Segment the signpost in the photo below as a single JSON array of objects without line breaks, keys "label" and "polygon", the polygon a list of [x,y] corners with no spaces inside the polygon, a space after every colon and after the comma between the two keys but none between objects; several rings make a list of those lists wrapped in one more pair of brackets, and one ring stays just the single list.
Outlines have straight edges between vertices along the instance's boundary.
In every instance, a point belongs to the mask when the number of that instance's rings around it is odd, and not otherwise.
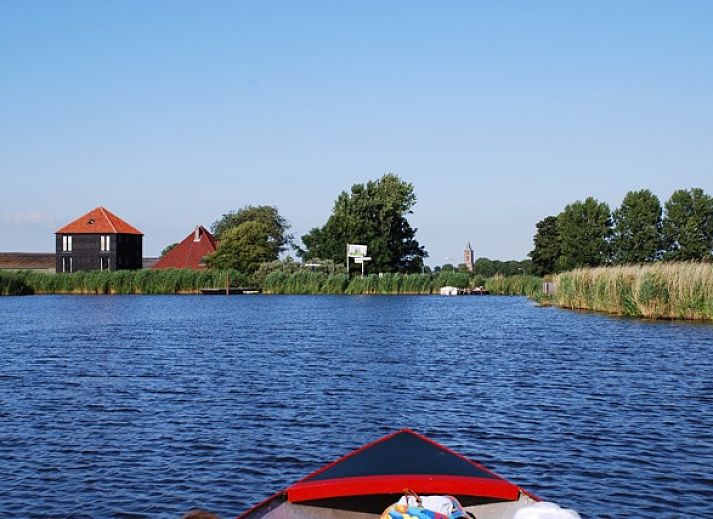
[{"label": "signpost", "polygon": [[355,263],[362,265],[362,277],[364,273],[364,261],[368,261],[372,258],[367,257],[367,245],[351,244],[347,244],[346,264],[347,272],[347,277],[349,274],[349,258],[354,258]]},{"label": "signpost", "polygon": [[355,263],[360,264],[361,264],[361,276],[364,277],[364,264],[372,259],[373,258],[369,257],[363,256],[365,257],[359,257],[355,258]]}]

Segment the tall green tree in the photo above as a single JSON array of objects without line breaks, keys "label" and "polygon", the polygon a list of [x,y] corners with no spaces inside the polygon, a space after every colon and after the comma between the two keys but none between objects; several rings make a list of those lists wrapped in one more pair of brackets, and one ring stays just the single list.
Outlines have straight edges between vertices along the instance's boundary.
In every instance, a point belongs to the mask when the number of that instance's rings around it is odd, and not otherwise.
[{"label": "tall green tree", "polygon": [[557,271],[561,253],[561,246],[558,222],[557,216],[548,216],[536,224],[537,231],[534,237],[534,248],[528,255],[532,260],[532,273],[539,276],[543,276]]},{"label": "tall green tree", "polygon": [[568,270],[579,267],[588,267],[604,265],[609,260],[609,241],[611,234],[611,215],[609,207],[606,203],[598,201],[592,197],[588,197],[584,202],[578,201],[566,206],[563,212],[559,214],[557,218],[561,245],[561,255],[559,261],[559,270]]},{"label": "tall green tree", "polygon": [[264,205],[258,206],[247,205],[236,211],[229,211],[211,225],[211,232],[215,235],[218,240],[222,240],[225,233],[230,229],[247,222],[258,222],[264,224],[267,229],[268,240],[272,249],[275,253],[275,258],[290,245],[293,237],[288,231],[290,226],[286,219],[280,215],[277,207]]},{"label": "tall green tree", "polygon": [[276,207],[268,206],[246,206],[236,211],[231,211],[225,214],[211,226],[211,230],[220,241],[218,250],[206,259],[209,266],[217,268],[235,268],[246,273],[254,272],[258,268],[260,263],[277,260],[280,253],[284,251],[291,242],[292,236],[288,234],[289,224],[279,213]]},{"label": "tall green tree", "polygon": [[[529,260],[509,260],[505,261],[497,260],[493,260],[483,257],[479,257],[474,263],[473,274],[485,277],[491,277],[497,274],[505,276],[524,275],[532,273],[532,262]],[[446,270],[445,264],[442,269]]]},{"label": "tall green tree", "polygon": [[276,259],[275,247],[271,242],[269,226],[263,222],[257,221],[247,221],[223,231],[219,248],[212,254],[208,256],[206,260],[209,267],[225,269],[232,268],[248,274],[255,272],[262,263]]},{"label": "tall green tree", "polygon": [[662,227],[662,209],[659,198],[647,189],[627,193],[620,207],[613,212],[613,234],[611,244],[613,262],[621,264],[651,262],[660,258],[662,247],[661,231]]},{"label": "tall green tree", "polygon": [[694,188],[687,190],[681,189],[674,192],[665,205],[666,212],[663,224],[663,237],[666,248],[665,259],[678,261],[710,259],[713,248],[713,198],[699,188]]},{"label": "tall green tree", "polygon": [[420,271],[427,253],[415,238],[417,229],[412,228],[407,218],[416,202],[413,185],[402,180],[395,174],[386,174],[377,180],[353,185],[349,193],[345,192],[340,193],[334,204],[331,216],[321,228],[314,228],[302,237],[304,248],[297,251],[304,260],[315,258],[330,259],[336,262],[344,261],[347,243],[368,245],[368,253],[372,260],[368,267],[370,271],[388,272],[393,271],[411,272]]}]

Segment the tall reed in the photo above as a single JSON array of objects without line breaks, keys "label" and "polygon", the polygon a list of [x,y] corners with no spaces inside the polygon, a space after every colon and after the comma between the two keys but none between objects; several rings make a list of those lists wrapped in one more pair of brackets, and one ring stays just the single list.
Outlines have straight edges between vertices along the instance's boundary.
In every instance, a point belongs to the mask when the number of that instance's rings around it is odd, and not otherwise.
[{"label": "tall reed", "polygon": [[[207,270],[199,271],[184,269],[166,269],[156,270],[146,269],[144,270],[124,270],[109,272],[80,272],[69,274],[54,274],[25,271],[14,273],[12,278],[26,287],[26,292],[38,293],[75,294],[159,294],[198,293],[201,288],[223,288],[229,280],[231,286],[250,287],[248,276],[234,270]],[[6,273],[0,273],[0,280],[10,279]],[[0,281],[0,287],[5,283]]]},{"label": "tall reed", "polygon": [[491,277],[485,280],[484,288],[492,294],[501,295],[521,295],[536,299],[540,297],[542,293],[542,285],[543,279],[537,276],[529,275],[517,275],[508,277],[498,276]]},{"label": "tall reed", "polygon": [[31,288],[26,285],[21,277],[13,272],[6,272],[0,271],[0,296],[13,296],[31,294],[32,292]]},{"label": "tall reed", "polygon": [[713,319],[713,264],[688,262],[674,263],[652,263],[654,264],[578,269],[555,276],[556,292],[553,303],[565,308],[594,310],[620,315],[649,318],[709,320]]},{"label": "tall reed", "polygon": [[264,292],[275,294],[314,294],[318,293],[335,294],[430,294],[438,291],[441,286],[451,285],[463,288],[469,287],[469,274],[463,273],[442,272],[436,275],[424,274],[403,274],[397,273],[371,274],[364,277],[356,276],[349,278],[344,274],[329,275],[325,273],[301,270],[295,272],[275,271],[268,274],[264,280]]}]

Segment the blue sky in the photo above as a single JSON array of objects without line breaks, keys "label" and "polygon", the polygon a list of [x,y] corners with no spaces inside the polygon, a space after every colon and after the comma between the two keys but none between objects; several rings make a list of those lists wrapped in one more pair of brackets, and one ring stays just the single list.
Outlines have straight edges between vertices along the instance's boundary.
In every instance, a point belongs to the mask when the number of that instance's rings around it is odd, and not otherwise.
[{"label": "blue sky", "polygon": [[411,220],[434,265],[460,257],[468,240],[478,255],[501,259],[524,258],[531,247],[536,221],[560,211],[567,203],[592,195],[616,207],[629,189],[651,188],[664,202],[676,188],[700,187],[713,194],[713,1],[513,2],[146,2],[0,1],[0,251],[52,251],[55,228],[102,204],[145,232],[144,255],[155,255],[167,244],[182,239],[197,224],[209,225],[226,211],[250,204],[277,205],[297,237],[326,221],[338,192],[391,171],[414,184],[418,199]]}]

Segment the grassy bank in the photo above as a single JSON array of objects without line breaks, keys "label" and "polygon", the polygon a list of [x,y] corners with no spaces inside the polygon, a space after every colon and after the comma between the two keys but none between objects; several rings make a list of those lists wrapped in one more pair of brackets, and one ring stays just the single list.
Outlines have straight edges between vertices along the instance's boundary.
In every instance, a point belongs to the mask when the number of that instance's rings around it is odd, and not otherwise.
[{"label": "grassy bank", "polygon": [[552,303],[564,308],[593,310],[619,315],[649,318],[708,320],[713,319],[713,263],[656,263],[648,265],[579,269],[557,275],[555,281],[557,288]]},{"label": "grassy bank", "polygon": [[468,274],[455,272],[442,272],[436,275],[424,274],[396,274],[386,273],[381,276],[374,274],[363,277],[354,277],[350,279],[344,274],[330,275],[320,272],[299,271],[290,274],[278,271],[270,273],[265,279],[264,286],[264,292],[274,294],[387,294],[395,295],[400,294],[431,294],[439,291],[442,286],[450,285],[465,288],[469,286],[471,278]]},{"label": "grassy bank", "polygon": [[526,275],[519,275],[510,277],[496,276],[486,279],[483,287],[492,294],[499,295],[518,295],[527,296],[534,299],[540,299],[542,292],[542,278],[536,276]]},{"label": "grassy bank", "polygon": [[387,295],[410,294],[437,294],[443,286],[454,286],[460,288],[472,288],[484,285],[492,294],[509,295],[526,295],[534,297],[541,284],[541,279],[533,276],[498,277],[487,279],[462,272],[443,271],[436,274],[372,274],[365,277],[356,276],[349,278],[344,274],[330,274],[323,272],[300,269],[291,271],[275,270],[266,275],[247,276],[236,271],[214,270],[199,271],[171,269],[107,272],[84,272],[69,274],[57,274],[35,273],[27,271],[14,273],[0,272],[0,295],[45,294],[160,294],[197,293],[203,287],[220,288],[225,286],[227,273],[232,286],[242,286],[262,289],[267,294],[380,294]]},{"label": "grassy bank", "polygon": [[13,272],[0,272],[0,296],[13,296],[31,294],[32,290],[24,283],[21,276]]},{"label": "grassy bank", "polygon": [[177,269],[165,270],[126,270],[111,272],[81,272],[69,274],[52,274],[23,271],[14,273],[0,272],[0,295],[43,294],[160,294],[197,293],[203,287],[218,288],[225,287],[228,274],[231,286],[250,286],[250,279],[237,271],[215,270],[198,271]]}]

